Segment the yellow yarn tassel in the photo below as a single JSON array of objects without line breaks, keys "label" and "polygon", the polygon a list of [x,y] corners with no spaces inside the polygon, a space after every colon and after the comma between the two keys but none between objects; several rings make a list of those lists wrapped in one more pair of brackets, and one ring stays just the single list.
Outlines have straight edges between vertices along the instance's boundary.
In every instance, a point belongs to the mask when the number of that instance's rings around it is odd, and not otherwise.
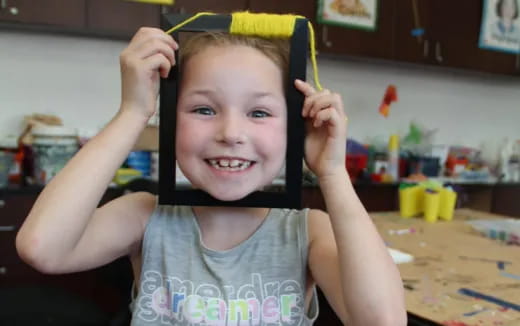
[{"label": "yellow yarn tassel", "polygon": [[[229,33],[250,36],[257,36],[267,38],[278,38],[287,39],[291,37],[294,32],[294,28],[297,18],[306,18],[298,15],[259,14],[246,12],[236,12],[232,14],[232,21],[230,27]],[[316,57],[315,40],[315,34],[312,24],[308,22],[310,48],[311,53],[310,57],[313,70],[313,76],[315,85],[318,90],[322,89],[319,79],[318,69]],[[166,33],[169,34],[202,16],[215,15],[214,13],[208,12],[200,12],[191,17],[179,24],[169,29]]]},{"label": "yellow yarn tassel", "polygon": [[309,34],[310,47],[311,57],[310,55],[311,62],[313,69],[313,76],[315,85],[318,90],[322,90],[323,89],[321,85],[319,80],[318,67],[316,57],[315,36],[315,35],[312,23],[309,20],[308,24]]}]

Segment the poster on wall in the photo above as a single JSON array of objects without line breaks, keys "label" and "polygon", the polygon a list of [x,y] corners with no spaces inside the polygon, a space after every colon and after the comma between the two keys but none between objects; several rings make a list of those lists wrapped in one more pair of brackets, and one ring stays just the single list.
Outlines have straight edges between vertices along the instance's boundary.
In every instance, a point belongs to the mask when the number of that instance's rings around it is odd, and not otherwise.
[{"label": "poster on wall", "polygon": [[519,54],[520,52],[520,0],[484,0],[479,46],[480,48],[515,54]]},{"label": "poster on wall", "polygon": [[377,25],[378,3],[379,0],[319,0],[318,5],[318,23],[327,24],[372,31],[376,30]]}]

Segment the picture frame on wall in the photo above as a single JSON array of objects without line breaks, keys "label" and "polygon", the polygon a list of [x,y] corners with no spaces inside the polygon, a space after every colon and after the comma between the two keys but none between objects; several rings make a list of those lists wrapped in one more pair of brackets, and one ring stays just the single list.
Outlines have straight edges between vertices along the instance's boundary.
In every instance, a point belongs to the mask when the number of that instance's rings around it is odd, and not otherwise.
[{"label": "picture frame on wall", "polygon": [[318,8],[317,19],[319,23],[369,31],[375,31],[377,27],[379,0],[318,0]]},{"label": "picture frame on wall", "polygon": [[520,54],[520,0],[483,0],[483,9],[479,42],[479,48],[514,54]]}]

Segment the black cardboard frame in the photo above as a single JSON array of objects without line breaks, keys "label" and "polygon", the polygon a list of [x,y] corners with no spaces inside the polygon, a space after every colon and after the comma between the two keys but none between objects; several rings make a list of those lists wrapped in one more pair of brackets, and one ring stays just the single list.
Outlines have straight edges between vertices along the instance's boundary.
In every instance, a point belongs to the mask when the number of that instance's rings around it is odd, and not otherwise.
[{"label": "black cardboard frame", "polygon": [[[175,174],[176,164],[175,149],[177,96],[179,88],[179,70],[177,64],[170,72],[168,78],[161,79],[160,88],[159,164],[159,183],[158,204],[163,205],[216,206],[248,207],[301,208],[302,168],[305,130],[304,121],[301,115],[304,99],[303,94],[294,87],[294,79],[305,80],[306,74],[308,39],[308,29],[307,20],[303,18],[297,18],[293,35],[290,40],[290,51],[289,74],[286,97],[288,111],[287,120],[287,142],[285,192],[259,191],[254,192],[242,199],[235,201],[219,201],[203,191],[194,189],[185,190],[178,187]],[[202,16],[175,31],[172,36],[178,41],[178,32],[203,32],[207,31],[228,32],[231,21],[231,15]],[[168,30],[192,16],[183,14],[164,14],[162,18],[161,26],[163,30]],[[178,63],[178,52],[175,57]]]}]

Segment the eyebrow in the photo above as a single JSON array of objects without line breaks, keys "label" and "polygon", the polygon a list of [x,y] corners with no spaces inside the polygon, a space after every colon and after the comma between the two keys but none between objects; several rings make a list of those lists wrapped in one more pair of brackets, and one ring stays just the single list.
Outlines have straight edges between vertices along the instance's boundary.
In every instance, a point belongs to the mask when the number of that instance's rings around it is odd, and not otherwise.
[{"label": "eyebrow", "polygon": [[[209,89],[197,89],[193,91],[191,91],[187,94],[192,95],[205,95],[203,96],[213,95],[217,93],[216,91]],[[269,92],[259,91],[254,91],[249,94],[250,95],[255,98],[259,98],[275,96],[275,94]]]}]

